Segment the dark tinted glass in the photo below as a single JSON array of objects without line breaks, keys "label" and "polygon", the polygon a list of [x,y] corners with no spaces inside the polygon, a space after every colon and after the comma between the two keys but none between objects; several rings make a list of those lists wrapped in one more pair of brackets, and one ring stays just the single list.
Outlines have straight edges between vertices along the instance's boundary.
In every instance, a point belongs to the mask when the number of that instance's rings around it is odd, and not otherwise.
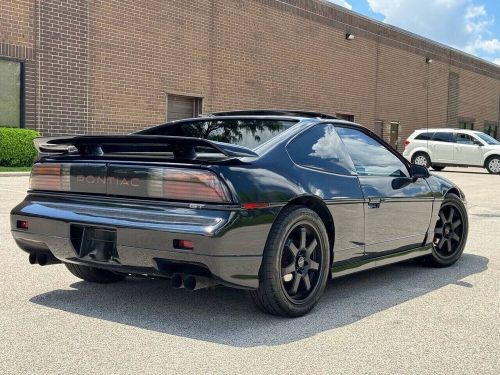
[{"label": "dark tinted glass", "polygon": [[184,122],[176,124],[171,124],[142,131],[138,134],[191,137],[202,138],[214,141],[240,145],[248,148],[253,149],[274,137],[278,134],[296,124],[296,121],[290,121],[259,119],[229,119],[225,120],[218,120],[200,121]]},{"label": "dark tinted glass", "polygon": [[432,138],[433,141],[446,142],[453,142],[453,133],[447,132],[435,132]]},{"label": "dark tinted glass", "polygon": [[401,177],[408,176],[408,171],[404,163],[384,146],[375,139],[368,135],[356,129],[348,128],[336,127],[336,131],[343,142],[354,164],[356,171],[359,175],[372,176],[382,176]]},{"label": "dark tinted glass", "polygon": [[432,139],[432,137],[433,133],[422,133],[415,137],[416,140],[428,140]]},{"label": "dark tinted glass", "polygon": [[350,175],[355,174],[354,166],[342,142],[337,134],[333,125],[329,124],[317,125],[299,135],[288,144],[287,149],[292,159],[296,164],[311,168],[338,174]]}]

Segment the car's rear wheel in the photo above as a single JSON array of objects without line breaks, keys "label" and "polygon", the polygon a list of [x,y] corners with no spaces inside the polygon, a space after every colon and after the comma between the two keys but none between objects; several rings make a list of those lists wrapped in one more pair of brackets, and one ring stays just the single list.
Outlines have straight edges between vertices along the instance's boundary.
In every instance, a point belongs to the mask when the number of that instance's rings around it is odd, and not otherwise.
[{"label": "car's rear wheel", "polygon": [[436,267],[446,267],[455,263],[462,255],[467,240],[468,232],[468,216],[464,205],[461,199],[456,194],[448,194],[442,204],[439,213],[439,218],[435,227],[432,253],[423,259],[424,263]]},{"label": "car's rear wheel", "polygon": [[486,163],[486,167],[489,173],[494,174],[500,174],[500,156],[493,156],[488,159]]},{"label": "car's rear wheel", "polygon": [[444,167],[446,166],[438,166],[432,165],[433,170],[437,171],[441,171],[446,168]]},{"label": "car's rear wheel", "polygon": [[263,311],[271,314],[292,317],[302,316],[310,311],[317,303],[322,295],[329,276],[330,268],[330,252],[327,232],[321,219],[314,211],[303,207],[291,207],[285,209],[280,215],[274,224],[265,247],[262,264],[259,275],[259,288],[255,291],[251,291],[250,294],[255,304]]},{"label": "car's rear wheel", "polygon": [[111,283],[120,281],[124,279],[125,275],[105,270],[87,266],[80,265],[69,263],[65,263],[65,265],[70,272],[75,276],[81,279],[89,282],[100,283]]},{"label": "car's rear wheel", "polygon": [[418,165],[428,168],[431,166],[431,161],[429,155],[423,152],[417,152],[412,158],[412,163]]}]

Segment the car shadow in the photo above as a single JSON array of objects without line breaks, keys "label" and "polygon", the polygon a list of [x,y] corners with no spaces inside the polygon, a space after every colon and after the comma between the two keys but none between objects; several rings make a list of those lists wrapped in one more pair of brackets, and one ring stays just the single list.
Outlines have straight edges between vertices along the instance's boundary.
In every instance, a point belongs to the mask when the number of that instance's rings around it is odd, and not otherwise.
[{"label": "car shadow", "polygon": [[443,170],[439,171],[431,170],[431,172],[438,173],[448,174],[450,173],[469,174],[475,174],[473,175],[482,174],[489,175],[490,173],[484,169],[485,170],[478,171],[480,170],[476,170],[470,171],[472,170],[467,170],[467,168],[464,168],[464,170]]},{"label": "car shadow", "polygon": [[30,302],[84,316],[125,324],[162,333],[238,347],[272,346],[284,344],[310,337],[322,332],[347,325],[445,286],[453,284],[459,287],[473,288],[474,286],[462,279],[487,269],[488,259],[484,257],[465,253],[460,261],[450,268],[438,269],[421,267],[413,261],[377,269],[330,281],[318,306],[307,316],[294,319],[288,319],[267,315],[256,310],[244,291],[224,287],[193,292],[171,288],[168,282],[161,280],[139,279],[129,279],[121,283],[102,285],[79,282],[72,284],[70,290],[56,290],[33,297]]}]

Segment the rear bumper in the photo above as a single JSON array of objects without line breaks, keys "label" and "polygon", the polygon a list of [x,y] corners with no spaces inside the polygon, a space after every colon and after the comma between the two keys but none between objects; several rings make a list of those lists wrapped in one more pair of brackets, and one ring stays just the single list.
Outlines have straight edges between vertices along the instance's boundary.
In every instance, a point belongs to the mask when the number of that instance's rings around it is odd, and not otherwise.
[{"label": "rear bumper", "polygon": [[[82,264],[125,272],[146,274],[154,276],[168,276],[171,268],[196,265],[207,269],[211,275],[223,284],[234,287],[254,289],[258,287],[258,275],[264,247],[275,213],[274,209],[248,211],[200,208],[194,209],[163,206],[157,203],[108,198],[47,196],[31,194],[11,212],[11,232],[20,248],[30,253],[50,251],[55,257],[64,262]],[[118,256],[118,262],[111,261],[101,262],[80,258],[70,231],[74,225],[104,228],[116,231],[116,249]],[[194,242],[194,250],[182,250],[174,248],[174,242],[177,238]],[[17,221],[28,221],[28,229],[17,229]]]}]

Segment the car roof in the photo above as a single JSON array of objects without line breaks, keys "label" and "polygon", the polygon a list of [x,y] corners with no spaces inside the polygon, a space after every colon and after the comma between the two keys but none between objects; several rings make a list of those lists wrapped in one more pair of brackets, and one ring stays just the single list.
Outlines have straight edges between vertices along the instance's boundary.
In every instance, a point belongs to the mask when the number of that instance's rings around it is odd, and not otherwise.
[{"label": "car roof", "polygon": [[479,131],[467,129],[453,128],[430,128],[428,129],[419,129],[414,131],[414,133],[431,132],[463,132],[478,133],[482,133]]},{"label": "car roof", "polygon": [[268,109],[252,109],[250,110],[238,110],[228,111],[214,112],[203,115],[200,117],[216,117],[239,116],[282,116],[289,117],[310,118],[333,119],[337,119],[336,116],[315,111],[299,110]]}]

